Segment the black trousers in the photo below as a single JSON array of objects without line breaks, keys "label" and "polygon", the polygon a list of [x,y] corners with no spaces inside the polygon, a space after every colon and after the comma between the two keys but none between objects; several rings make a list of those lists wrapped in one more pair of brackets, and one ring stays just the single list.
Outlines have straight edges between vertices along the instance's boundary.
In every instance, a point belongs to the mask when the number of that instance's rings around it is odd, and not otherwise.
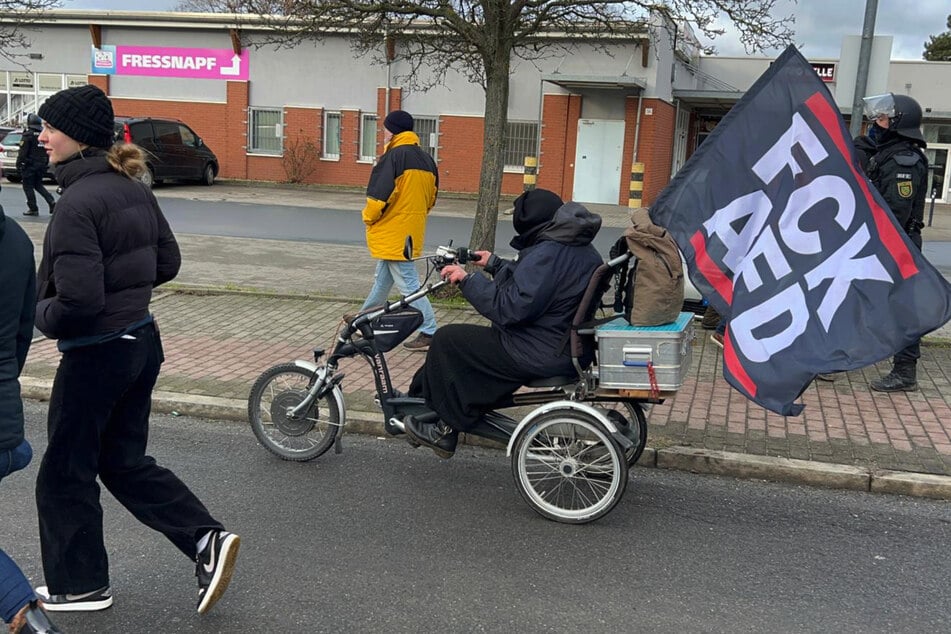
[{"label": "black trousers", "polygon": [[[912,344],[896,353],[893,358],[893,366],[907,365],[915,366],[920,356],[920,339]],[[920,231],[910,232],[909,237],[921,252],[922,246],[922,239]]]},{"label": "black trousers", "polygon": [[435,411],[446,424],[459,431],[466,431],[474,426],[485,412],[522,386],[525,382],[539,376],[521,368],[511,357],[500,341],[498,333],[490,327],[467,324],[450,324],[436,330],[425,362],[414,375],[408,394],[425,398],[428,406]]},{"label": "black trousers", "polygon": [[22,180],[22,186],[26,196],[28,209],[32,211],[38,211],[38,209],[35,192],[39,192],[41,196],[51,208],[55,201],[53,196],[47,191],[43,184],[43,176],[45,172],[45,168],[38,168],[28,167],[23,169],[21,174]]},{"label": "black trousers", "polygon": [[103,537],[102,514],[97,476],[114,497],[142,523],[164,534],[180,551],[193,560],[196,555],[196,540],[209,530],[222,528],[193,493],[171,472],[146,455],[151,397],[162,360],[161,339],[151,323],[122,338],[101,344],[65,351],[54,379],[48,417],[49,443],[39,469],[36,490],[43,568],[49,591],[55,594],[88,592],[109,584],[108,563]]}]

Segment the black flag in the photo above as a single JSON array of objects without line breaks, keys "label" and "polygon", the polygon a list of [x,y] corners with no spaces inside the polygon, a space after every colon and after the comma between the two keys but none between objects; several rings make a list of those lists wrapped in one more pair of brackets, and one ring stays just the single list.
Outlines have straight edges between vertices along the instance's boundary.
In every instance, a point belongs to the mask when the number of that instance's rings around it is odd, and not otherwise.
[{"label": "black flag", "polygon": [[803,406],[795,402],[818,373],[856,369],[883,360],[951,319],[951,286],[914,247],[856,161],[848,131],[832,97],[807,60],[790,45],[732,109],[661,194],[650,210],[653,221],[671,230],[685,256],[694,285],[728,321],[724,353],[724,373],[730,384],[759,404],[782,415],[799,415]]}]

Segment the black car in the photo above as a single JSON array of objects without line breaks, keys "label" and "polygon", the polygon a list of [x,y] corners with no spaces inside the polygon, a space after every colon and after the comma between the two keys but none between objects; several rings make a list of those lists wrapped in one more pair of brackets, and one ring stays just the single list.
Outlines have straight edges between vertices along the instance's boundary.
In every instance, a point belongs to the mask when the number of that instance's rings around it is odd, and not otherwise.
[{"label": "black car", "polygon": [[215,154],[191,128],[182,122],[177,120],[142,117],[127,117],[121,116],[115,118],[116,141],[122,141],[140,146],[146,153],[146,163],[149,171],[141,178],[149,186],[166,180],[194,180],[208,186],[213,184],[219,171],[219,164]]}]

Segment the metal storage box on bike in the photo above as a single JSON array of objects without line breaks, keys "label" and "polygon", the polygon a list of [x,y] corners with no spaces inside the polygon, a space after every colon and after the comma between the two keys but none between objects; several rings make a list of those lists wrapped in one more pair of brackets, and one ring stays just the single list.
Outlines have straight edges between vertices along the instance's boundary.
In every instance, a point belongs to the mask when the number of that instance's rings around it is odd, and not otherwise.
[{"label": "metal storage box on bike", "polygon": [[[632,326],[622,316],[596,328],[595,333],[598,349],[598,367],[599,387],[606,388],[671,391],[681,387],[692,360],[693,313],[681,312],[676,321],[658,326]],[[656,382],[652,387],[651,372]]]}]

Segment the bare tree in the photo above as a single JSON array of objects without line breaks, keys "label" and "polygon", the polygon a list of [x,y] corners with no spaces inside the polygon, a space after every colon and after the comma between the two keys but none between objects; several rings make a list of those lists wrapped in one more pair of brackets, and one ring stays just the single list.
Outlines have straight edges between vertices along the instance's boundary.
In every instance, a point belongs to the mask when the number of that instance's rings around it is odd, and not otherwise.
[{"label": "bare tree", "polygon": [[43,12],[61,5],[59,0],[0,0],[0,56],[17,64],[22,64],[23,58],[31,44],[30,25],[44,17]]},{"label": "bare tree", "polygon": [[[582,0],[230,0],[239,3],[243,12],[264,15],[275,29],[268,42],[289,45],[307,38],[320,39],[332,29],[334,33],[349,33],[357,50],[382,58],[398,46],[398,55],[411,69],[406,78],[410,87],[423,88],[440,83],[451,68],[481,86],[485,93],[483,153],[477,206],[470,247],[493,250],[503,170],[503,154],[509,97],[509,81],[513,59],[536,60],[552,52],[553,47],[567,47],[583,37],[585,44],[606,47],[619,37],[646,33],[649,18],[671,25],[685,19],[711,38],[724,33],[717,20],[725,18],[730,21],[749,52],[785,45],[792,39],[792,17],[775,17],[777,0],[685,0],[605,2]],[[549,37],[556,32],[564,37]]]}]

